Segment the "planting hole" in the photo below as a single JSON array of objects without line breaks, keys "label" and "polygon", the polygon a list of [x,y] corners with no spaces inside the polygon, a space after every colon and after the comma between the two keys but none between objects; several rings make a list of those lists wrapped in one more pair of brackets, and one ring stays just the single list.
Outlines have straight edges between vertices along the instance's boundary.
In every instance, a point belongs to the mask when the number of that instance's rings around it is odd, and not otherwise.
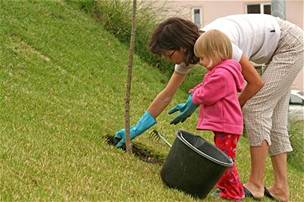
[{"label": "planting hole", "polygon": [[[132,144],[132,153],[141,160],[148,163],[157,164],[162,164],[164,160],[160,155],[154,154],[153,153],[153,152],[148,150],[148,149],[143,147],[143,146],[133,143]],[[113,136],[108,134],[108,135],[105,136],[106,142],[111,145],[115,146],[115,145],[114,141]],[[122,149],[125,151],[126,151],[125,146],[125,144]]]}]

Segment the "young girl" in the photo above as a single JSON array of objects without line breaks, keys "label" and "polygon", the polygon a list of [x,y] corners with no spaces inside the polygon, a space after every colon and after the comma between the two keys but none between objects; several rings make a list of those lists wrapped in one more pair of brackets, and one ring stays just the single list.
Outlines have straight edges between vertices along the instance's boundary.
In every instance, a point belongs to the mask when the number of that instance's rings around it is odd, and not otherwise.
[{"label": "young girl", "polygon": [[210,30],[199,37],[194,46],[194,53],[199,59],[199,63],[209,70],[203,80],[203,82],[199,84],[191,90],[193,103],[200,106],[200,111],[197,125],[197,129],[202,130],[209,130],[213,131],[215,145],[234,161],[233,167],[226,170],[224,174],[217,183],[218,193],[221,198],[233,200],[240,200],[245,197],[243,187],[239,177],[235,162],[236,154],[236,147],[243,130],[243,118],[240,104],[238,100],[238,93],[243,89],[244,79],[241,72],[241,67],[239,63],[232,59],[232,45],[228,37],[220,31],[216,30]]}]

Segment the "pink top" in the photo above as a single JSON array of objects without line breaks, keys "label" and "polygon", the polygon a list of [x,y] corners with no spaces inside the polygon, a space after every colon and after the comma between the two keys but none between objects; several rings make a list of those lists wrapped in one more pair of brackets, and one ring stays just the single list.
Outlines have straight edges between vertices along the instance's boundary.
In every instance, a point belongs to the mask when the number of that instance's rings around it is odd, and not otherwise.
[{"label": "pink top", "polygon": [[243,89],[244,79],[241,72],[241,67],[239,63],[232,59],[224,60],[207,72],[203,80],[203,82],[194,87],[190,92],[192,93],[192,100],[194,104],[200,104],[200,109],[199,116],[197,125],[197,129],[205,130],[209,130],[234,134],[242,134],[243,130],[243,118],[241,108],[238,99],[238,93]]}]

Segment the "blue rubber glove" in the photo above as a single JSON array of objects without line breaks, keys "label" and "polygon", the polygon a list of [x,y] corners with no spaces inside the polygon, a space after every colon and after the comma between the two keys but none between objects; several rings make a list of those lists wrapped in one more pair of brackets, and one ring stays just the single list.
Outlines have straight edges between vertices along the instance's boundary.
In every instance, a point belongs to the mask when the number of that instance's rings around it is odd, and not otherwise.
[{"label": "blue rubber glove", "polygon": [[[145,131],[157,123],[156,122],[155,118],[151,115],[151,113],[146,111],[136,124],[130,128],[130,138],[131,140],[140,135]],[[115,146],[119,148],[123,146],[125,143],[125,129],[122,129],[116,133],[114,137],[114,141],[118,143],[115,144]]]},{"label": "blue rubber glove", "polygon": [[175,125],[181,122],[184,122],[187,118],[191,116],[191,114],[195,111],[198,106],[198,105],[193,104],[192,100],[192,96],[191,93],[188,97],[187,101],[184,103],[178,104],[168,112],[168,114],[172,114],[178,111],[180,111],[179,115],[173,119],[170,123]]}]

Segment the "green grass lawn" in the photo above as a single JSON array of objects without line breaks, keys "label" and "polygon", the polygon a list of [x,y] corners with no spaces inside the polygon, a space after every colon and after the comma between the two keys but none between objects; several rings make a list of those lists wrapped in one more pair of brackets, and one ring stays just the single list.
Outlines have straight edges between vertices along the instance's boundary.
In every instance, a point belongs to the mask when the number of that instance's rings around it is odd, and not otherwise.
[{"label": "green grass lawn", "polygon": [[[184,193],[164,187],[159,175],[161,165],[146,163],[107,144],[104,138],[107,134],[111,134],[124,126],[124,97],[128,48],[122,45],[90,17],[59,0],[55,1],[0,1],[0,152],[0,201],[196,201]],[[131,101],[131,122],[134,123],[141,115],[155,96],[164,86],[167,78],[157,70],[135,57]],[[176,126],[168,125],[171,117],[164,113],[158,118],[158,124],[154,128],[165,134],[172,143],[177,129],[183,129],[195,133],[196,117],[192,117],[186,123]],[[290,165],[289,170],[291,201],[300,201],[304,198],[302,178],[303,172]],[[247,139],[242,138],[239,147],[237,163],[243,182],[247,179],[250,165]],[[146,134],[136,140],[152,151],[165,157],[169,150],[165,145],[152,139]],[[184,91],[179,90],[171,106],[187,97]],[[273,180],[268,160],[266,186]],[[205,201],[218,201],[209,196]],[[207,138],[211,141],[213,136],[206,134]],[[298,135],[304,135],[301,130]]]}]

